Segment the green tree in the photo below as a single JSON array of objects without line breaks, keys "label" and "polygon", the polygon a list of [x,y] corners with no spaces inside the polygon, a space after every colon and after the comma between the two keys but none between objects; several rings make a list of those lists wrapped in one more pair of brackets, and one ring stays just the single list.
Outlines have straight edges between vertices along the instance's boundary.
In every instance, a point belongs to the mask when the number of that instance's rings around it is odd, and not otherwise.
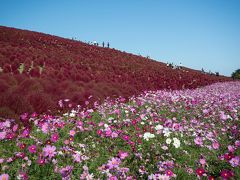
[{"label": "green tree", "polygon": [[231,77],[234,79],[240,79],[240,69],[238,69],[234,72],[233,72]]}]

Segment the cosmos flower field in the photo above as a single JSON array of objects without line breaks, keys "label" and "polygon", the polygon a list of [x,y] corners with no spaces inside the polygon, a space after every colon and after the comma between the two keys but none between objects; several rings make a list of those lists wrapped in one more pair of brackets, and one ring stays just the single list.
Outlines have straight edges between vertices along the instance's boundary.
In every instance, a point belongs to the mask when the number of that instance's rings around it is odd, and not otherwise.
[{"label": "cosmos flower field", "polygon": [[[0,179],[77,179],[109,179],[113,180],[120,179],[159,179],[163,180],[172,179],[236,179],[240,177],[240,136],[239,132],[240,120],[240,82],[218,83],[193,90],[159,91],[148,91],[127,101],[123,97],[113,100],[107,99],[101,104],[96,103],[93,109],[83,109],[79,107],[66,113],[59,111],[59,115],[27,113],[21,115],[20,121],[12,119],[3,119],[0,123]],[[59,109],[69,106],[68,100],[60,100]]]}]

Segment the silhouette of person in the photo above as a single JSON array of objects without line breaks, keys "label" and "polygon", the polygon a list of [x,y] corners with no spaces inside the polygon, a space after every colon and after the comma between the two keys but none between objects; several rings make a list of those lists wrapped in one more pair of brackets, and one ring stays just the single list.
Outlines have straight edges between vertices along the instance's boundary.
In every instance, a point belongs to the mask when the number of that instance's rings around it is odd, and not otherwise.
[{"label": "silhouette of person", "polygon": [[108,49],[110,46],[109,41],[107,44]]},{"label": "silhouette of person", "polygon": [[104,45],[104,41],[102,44],[103,48],[105,44]]}]

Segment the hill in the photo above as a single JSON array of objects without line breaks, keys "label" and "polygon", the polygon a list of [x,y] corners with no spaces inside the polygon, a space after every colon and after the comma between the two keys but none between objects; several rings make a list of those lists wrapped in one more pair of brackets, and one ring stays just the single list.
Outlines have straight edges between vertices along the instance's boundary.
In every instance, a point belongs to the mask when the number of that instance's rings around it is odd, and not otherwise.
[{"label": "hill", "polygon": [[[186,68],[180,69],[173,69],[160,62],[154,60],[113,49],[100,47],[91,45],[81,42],[54,36],[41,33],[0,26],[0,116],[5,117],[10,117],[18,115],[25,112],[36,112],[41,113],[49,110],[55,111],[58,105],[57,102],[61,99],[69,99],[76,104],[84,105],[88,100],[90,104],[98,100],[102,100],[108,97],[117,97],[119,96],[128,97],[135,94],[139,94],[146,90],[172,89],[172,90],[188,88],[194,88],[211,84],[216,82],[229,81],[230,78],[219,76],[204,74],[199,71]],[[92,96],[91,100],[88,96]]]}]

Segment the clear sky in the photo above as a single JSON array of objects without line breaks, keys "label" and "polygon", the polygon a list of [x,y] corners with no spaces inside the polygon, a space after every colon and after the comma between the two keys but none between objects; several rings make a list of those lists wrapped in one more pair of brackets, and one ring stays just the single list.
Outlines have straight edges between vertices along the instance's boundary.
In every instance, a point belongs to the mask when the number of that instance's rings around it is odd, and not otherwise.
[{"label": "clear sky", "polygon": [[202,67],[206,70],[217,71],[221,74],[230,76],[232,72],[240,67],[240,0],[0,0],[0,25],[42,32],[68,38],[75,37],[80,40],[85,41],[109,41],[111,47],[136,54],[148,55],[152,58],[164,62],[172,62],[176,64],[182,63],[185,66],[196,69],[201,69]]}]

